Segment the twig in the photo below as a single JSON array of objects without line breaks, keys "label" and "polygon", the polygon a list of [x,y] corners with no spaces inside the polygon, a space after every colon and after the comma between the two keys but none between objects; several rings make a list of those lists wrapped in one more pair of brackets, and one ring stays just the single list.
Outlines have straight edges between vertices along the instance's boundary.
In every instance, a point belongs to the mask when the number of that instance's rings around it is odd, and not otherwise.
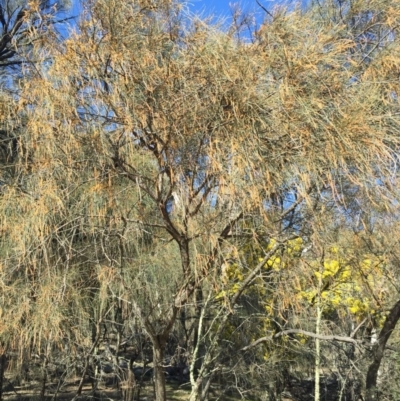
[{"label": "twig", "polygon": [[273,18],[273,15],[258,1],[260,0],[256,0],[256,2],[263,10],[264,11],[272,18]]}]

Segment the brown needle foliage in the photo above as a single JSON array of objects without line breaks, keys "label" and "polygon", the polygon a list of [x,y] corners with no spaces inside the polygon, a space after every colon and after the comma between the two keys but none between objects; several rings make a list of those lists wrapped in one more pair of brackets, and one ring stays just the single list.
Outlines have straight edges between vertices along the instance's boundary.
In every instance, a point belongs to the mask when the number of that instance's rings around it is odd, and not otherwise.
[{"label": "brown needle foliage", "polygon": [[240,236],[239,221],[266,225],[280,242],[288,238],[281,224],[275,225],[277,215],[274,201],[286,188],[296,188],[300,200],[310,207],[297,227],[319,223],[326,208],[312,208],[313,202],[329,192],[338,206],[349,193],[348,188],[356,188],[372,205],[383,201],[382,209],[393,205],[396,156],[399,142],[398,91],[399,40],[397,34],[400,12],[399,2],[369,1],[352,2],[348,8],[336,8],[328,1],[324,9],[316,7],[307,11],[278,9],[262,25],[251,44],[198,19],[183,15],[180,4],[170,1],[130,1],[99,0],[88,2],[77,33],[61,44],[51,35],[36,48],[36,55],[47,59],[21,83],[21,96],[2,102],[3,124],[21,130],[11,180],[1,196],[2,263],[0,274],[3,318],[0,334],[21,347],[71,336],[89,344],[90,325],[107,317],[107,301],[118,299],[138,315],[153,344],[157,400],[166,399],[162,369],[163,351],[180,309],[190,301],[195,290],[217,278],[224,246],[235,247]]}]

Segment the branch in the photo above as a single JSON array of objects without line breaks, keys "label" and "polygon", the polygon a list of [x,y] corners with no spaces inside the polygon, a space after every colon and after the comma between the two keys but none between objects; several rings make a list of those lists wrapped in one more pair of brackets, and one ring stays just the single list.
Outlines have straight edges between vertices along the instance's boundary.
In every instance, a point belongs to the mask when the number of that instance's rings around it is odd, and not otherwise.
[{"label": "branch", "polygon": [[[20,61],[11,61],[4,63],[0,63],[0,68],[3,67],[26,64],[30,63],[30,61],[24,61],[18,60]],[[1,57],[0,56],[0,61],[2,61],[4,59]],[[3,58],[5,59],[7,59],[7,58]]]},{"label": "branch", "polygon": [[[208,261],[206,267],[199,276],[195,277],[194,275],[191,275],[180,288],[178,292],[175,296],[175,305],[180,308],[189,298],[193,292],[197,287],[203,278],[207,276],[212,266],[215,262],[216,257],[220,246],[224,240],[228,237],[230,232],[234,227],[239,220],[243,217],[243,211],[237,216],[228,222],[228,224],[224,227],[219,236],[217,243],[210,252],[208,256]],[[267,261],[266,258],[264,265]]]},{"label": "branch", "polygon": [[354,338],[359,329],[364,325],[367,320],[367,318],[364,318],[356,328],[351,332],[350,337],[353,338]]},{"label": "branch", "polygon": [[272,14],[258,1],[260,0],[256,0],[256,2],[263,10],[264,11],[272,18],[274,18]]},{"label": "branch", "polygon": [[167,229],[168,228],[164,225],[152,223],[147,223],[141,220],[137,219],[126,219],[127,222],[135,223],[140,224],[151,227],[155,227],[165,229]]},{"label": "branch", "polygon": [[229,234],[236,224],[243,216],[243,212],[240,212],[235,218],[229,221],[229,222],[222,231],[219,237],[218,241],[219,245]]},{"label": "branch", "polygon": [[294,334],[300,334],[305,335],[309,337],[319,339],[325,341],[337,341],[342,342],[351,343],[357,346],[360,342],[351,337],[346,336],[328,335],[322,335],[307,331],[299,329],[288,329],[275,334],[276,335],[263,337],[258,339],[247,346],[242,348],[241,351],[246,351],[257,346],[262,343],[268,342],[285,335]]},{"label": "branch", "polygon": [[[298,206],[304,201],[305,197],[306,196],[299,196],[299,198],[287,209],[281,213],[279,220],[275,221],[275,223],[278,223],[280,221],[290,213],[295,210],[297,206]],[[307,195],[311,194],[314,188],[314,185],[313,185],[306,191]]]},{"label": "branch", "polygon": [[241,296],[244,291],[249,287],[253,280],[254,280],[271,257],[273,255],[281,248],[283,247],[283,242],[277,244],[270,250],[266,253],[264,257],[254,268],[242,283],[237,291],[233,296],[231,300],[231,305],[235,305]]}]

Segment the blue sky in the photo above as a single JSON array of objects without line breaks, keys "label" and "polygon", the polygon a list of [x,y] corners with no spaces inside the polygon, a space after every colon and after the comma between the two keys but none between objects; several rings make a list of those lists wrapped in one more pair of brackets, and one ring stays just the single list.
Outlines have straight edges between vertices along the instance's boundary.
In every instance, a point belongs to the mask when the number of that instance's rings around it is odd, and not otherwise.
[{"label": "blue sky", "polygon": [[[239,3],[246,11],[250,10],[252,11],[261,9],[257,5],[255,0],[240,1],[240,2],[229,0],[191,0],[187,3],[191,11],[197,13],[202,13],[203,15],[214,14],[217,16],[221,15],[224,16],[230,16],[230,4]],[[269,8],[273,1],[260,0],[260,3]]]},{"label": "blue sky", "polygon": [[[189,13],[198,14],[203,17],[212,16],[219,20],[221,16],[224,20],[229,21],[231,14],[232,5],[239,4],[244,12],[251,13],[255,16],[258,25],[262,22],[265,16],[265,13],[258,4],[256,0],[182,0],[187,6]],[[259,3],[269,11],[273,11],[274,7],[280,4],[294,4],[300,1],[304,5],[310,1],[308,0],[259,0]],[[81,3],[86,1],[84,0],[71,0],[72,6],[67,13],[70,16],[79,16],[81,8]],[[68,28],[61,26],[59,28],[64,37],[68,36]],[[70,21],[70,26],[74,26],[74,22]]]},{"label": "blue sky", "polygon": [[[265,17],[265,12],[261,9],[256,0],[182,0],[187,6],[187,8],[190,13],[197,14],[204,18],[208,16],[214,16],[216,20],[225,20],[229,22],[232,6],[239,4],[244,12],[253,14],[256,18],[257,24],[260,25]],[[272,11],[275,6],[281,4],[288,4],[297,2],[299,0],[258,0],[267,10]],[[82,2],[87,0],[71,0],[72,6],[67,12],[67,16],[72,16],[79,17]],[[74,21],[70,21],[68,25],[60,24],[58,28],[60,33],[65,37],[68,37],[69,27],[74,27]],[[304,5],[309,0],[301,0]]]},{"label": "blue sky", "polygon": [[[227,18],[231,15],[230,8],[230,4],[239,3],[242,7],[243,10],[253,12],[255,11],[258,15],[258,19],[262,18],[263,13],[259,6],[257,5],[256,0],[245,0],[241,1],[229,0],[187,0],[186,3],[190,12],[204,16],[212,15],[216,17],[221,16]],[[80,0],[72,0],[73,5],[70,11],[71,15],[79,15],[80,5]],[[279,4],[279,0],[259,0],[261,4],[270,10],[275,4]]]},{"label": "blue sky", "polygon": [[[236,1],[228,0],[191,0],[186,2],[191,12],[207,14],[223,15],[228,16],[230,8],[230,4],[236,3]],[[249,8],[253,8],[257,5],[255,0],[248,0],[245,2],[238,2],[241,4],[247,9]],[[80,4],[79,0],[73,0],[73,10],[74,14],[79,13]],[[267,5],[268,3],[272,3],[271,0],[267,2],[261,1],[262,4]]]}]

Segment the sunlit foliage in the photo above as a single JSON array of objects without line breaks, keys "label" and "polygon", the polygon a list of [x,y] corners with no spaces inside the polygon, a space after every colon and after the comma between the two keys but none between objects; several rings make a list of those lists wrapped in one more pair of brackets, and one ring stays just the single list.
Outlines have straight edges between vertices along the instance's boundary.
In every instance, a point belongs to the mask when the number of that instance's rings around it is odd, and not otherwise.
[{"label": "sunlit foliage", "polygon": [[[85,358],[96,350],[108,321],[121,336],[131,337],[138,326],[152,342],[156,401],[165,401],[164,355],[171,333],[181,323],[186,331],[189,322],[177,319],[190,309],[195,317],[186,344],[191,355],[204,350],[196,376],[191,376],[192,400],[199,400],[204,381],[212,380],[212,366],[221,355],[220,339],[227,335],[248,343],[264,332],[276,332],[313,318],[315,298],[319,296],[326,319],[335,311],[338,327],[348,317],[357,324],[365,319],[371,327],[385,329],[385,314],[396,291],[387,284],[387,276],[396,277],[395,243],[383,239],[397,236],[399,122],[398,81],[400,4],[396,1],[327,2],[304,10],[276,8],[247,39],[198,18],[186,16],[182,4],[172,1],[131,1],[95,0],[86,2],[77,30],[62,42],[50,27],[29,45],[29,56],[36,60],[18,83],[18,94],[1,93],[0,101],[1,129],[5,131],[0,188],[1,227],[0,256],[1,315],[0,334],[5,342],[22,354],[27,347],[50,353],[43,345],[70,342],[73,348],[85,347]],[[237,319],[262,312],[258,327],[248,326],[239,337]],[[250,314],[236,312],[240,305],[249,305]],[[269,360],[273,346],[263,350],[265,359]],[[202,332],[205,316],[212,322]],[[306,343],[305,336],[294,336],[299,343]],[[291,342],[283,335],[280,344]]]}]

